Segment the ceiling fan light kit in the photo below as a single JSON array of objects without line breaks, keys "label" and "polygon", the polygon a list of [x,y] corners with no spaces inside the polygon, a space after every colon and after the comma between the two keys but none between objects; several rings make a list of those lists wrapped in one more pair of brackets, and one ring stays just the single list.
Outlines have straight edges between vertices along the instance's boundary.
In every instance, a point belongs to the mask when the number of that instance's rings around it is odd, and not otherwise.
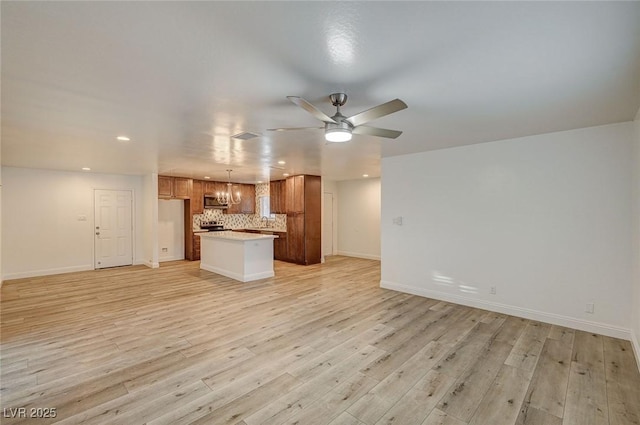
[{"label": "ceiling fan light kit", "polygon": [[325,137],[326,141],[338,143],[343,142],[349,142],[352,138],[352,130],[346,122],[341,122],[337,124],[326,123],[325,128]]},{"label": "ceiling fan light kit", "polygon": [[[368,122],[401,110],[408,107],[401,99],[395,99],[349,117],[342,115],[339,108],[347,102],[347,95],[344,93],[334,93],[329,96],[332,105],[336,107],[336,112],[334,116],[330,117],[302,98],[297,96],[286,96],[289,100],[312,115],[317,119],[324,122],[325,140],[329,142],[347,142],[351,140],[353,133],[394,139],[400,136],[403,132],[399,131],[366,126],[362,125]],[[269,131],[277,131],[300,130],[305,128],[279,128],[275,129],[269,129]]]}]

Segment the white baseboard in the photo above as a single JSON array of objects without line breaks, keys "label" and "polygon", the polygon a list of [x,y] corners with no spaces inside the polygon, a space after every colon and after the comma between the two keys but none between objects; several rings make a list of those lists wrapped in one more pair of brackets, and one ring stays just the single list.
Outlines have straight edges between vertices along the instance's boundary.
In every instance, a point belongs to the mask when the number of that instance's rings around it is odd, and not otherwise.
[{"label": "white baseboard", "polygon": [[379,260],[381,259],[380,255],[373,255],[369,254],[361,253],[346,251],[339,251],[338,250],[337,255],[352,257],[367,259],[375,260]]},{"label": "white baseboard", "polygon": [[421,296],[468,306],[487,310],[547,323],[599,334],[631,341],[632,333],[630,329],[615,326],[602,323],[584,320],[558,314],[523,308],[515,306],[482,300],[421,288],[414,287],[387,281],[380,281],[380,287]]},{"label": "white baseboard", "polygon": [[60,274],[73,272],[94,270],[93,263],[88,265],[84,265],[65,267],[46,269],[34,270],[23,272],[9,273],[3,276],[3,280],[7,280],[16,279],[36,277],[43,276]]},{"label": "white baseboard", "polygon": [[635,356],[639,371],[640,371],[640,343],[638,335],[637,336],[635,332],[631,331],[631,341]]},{"label": "white baseboard", "polygon": [[153,269],[154,268],[159,268],[160,266],[159,262],[154,262],[143,260],[135,263],[136,264],[141,264]]},{"label": "white baseboard", "polygon": [[159,258],[159,262],[161,263],[163,262],[174,261],[183,260],[186,258],[183,256],[173,256],[169,257],[165,257]]},{"label": "white baseboard", "polygon": [[206,270],[218,274],[243,282],[247,282],[260,279],[272,277],[275,275],[273,271],[269,271],[257,273],[243,275],[239,273],[235,273],[230,271],[221,269],[216,267],[200,263],[200,269]]}]

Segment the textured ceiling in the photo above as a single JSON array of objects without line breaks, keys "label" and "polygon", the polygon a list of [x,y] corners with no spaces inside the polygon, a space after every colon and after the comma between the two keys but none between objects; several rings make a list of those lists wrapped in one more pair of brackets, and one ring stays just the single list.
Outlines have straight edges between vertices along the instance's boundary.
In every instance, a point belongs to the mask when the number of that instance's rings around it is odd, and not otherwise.
[{"label": "textured ceiling", "polygon": [[[640,2],[55,2],[1,2],[2,69],[2,165],[67,170],[89,167],[95,172],[138,174],[154,172],[196,177],[226,178],[226,169],[232,167],[234,180],[247,182],[281,178],[283,172],[317,174],[339,180],[379,175],[381,157],[632,120],[640,106]],[[317,126],[322,124],[286,99],[287,95],[302,96],[330,116],[334,111],[326,96],[334,92],[347,92],[349,99],[342,112],[348,116],[397,97],[410,107],[369,124],[405,132],[395,141],[356,134],[350,143],[326,145],[321,131],[267,132],[267,128]],[[261,136],[244,142],[229,137],[245,130]],[[129,135],[130,142],[115,141],[117,135]]]}]

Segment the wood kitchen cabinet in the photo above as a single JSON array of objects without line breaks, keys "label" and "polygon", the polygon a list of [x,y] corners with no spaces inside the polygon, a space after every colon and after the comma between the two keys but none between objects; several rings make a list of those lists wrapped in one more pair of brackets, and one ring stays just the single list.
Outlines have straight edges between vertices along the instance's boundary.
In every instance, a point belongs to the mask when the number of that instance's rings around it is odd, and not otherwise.
[{"label": "wood kitchen cabinet", "polygon": [[[289,261],[305,265],[321,263],[321,178],[317,176],[301,175],[287,179],[286,188],[287,202],[287,256]],[[298,199],[291,199],[292,195]]]},{"label": "wood kitchen cabinet", "polygon": [[192,189],[191,200],[190,207],[192,215],[199,214],[203,214],[204,210],[204,202],[203,198],[204,194],[204,182],[197,180],[193,180]]},{"label": "wood kitchen cabinet", "polygon": [[173,192],[173,178],[165,176],[158,176],[158,198],[172,198]]},{"label": "wood kitchen cabinet", "polygon": [[204,185],[203,194],[211,195],[215,195],[220,192],[226,192],[227,190],[227,184],[223,182],[210,181],[206,181],[202,184]]},{"label": "wood kitchen cabinet", "polygon": [[287,232],[274,232],[274,235],[278,236],[278,238],[274,239],[274,259],[276,260],[289,261],[287,250]]},{"label": "wood kitchen cabinet", "polygon": [[304,213],[305,211],[304,207],[305,197],[305,175],[296,175],[298,176],[287,177],[285,186],[286,196],[286,214],[295,213]]},{"label": "wood kitchen cabinet", "polygon": [[229,205],[228,209],[224,210],[225,213],[230,214],[255,214],[255,186],[247,184],[233,184],[233,193],[235,198],[239,193],[241,198],[241,202],[237,204],[233,205]]},{"label": "wood kitchen cabinet", "polygon": [[174,177],[173,180],[173,197],[179,199],[190,199],[191,195],[192,187],[192,179],[188,178]]},{"label": "wood kitchen cabinet", "polygon": [[255,185],[249,184],[241,185],[241,197],[242,195],[241,204],[241,214],[255,214],[256,196]]},{"label": "wood kitchen cabinet", "polygon": [[192,234],[192,238],[191,238],[193,246],[193,249],[192,260],[200,260],[201,256],[201,239],[199,234]]},{"label": "wood kitchen cabinet", "polygon": [[192,179],[188,178],[164,176],[158,176],[158,197],[162,199],[190,199],[192,188]]},{"label": "wood kitchen cabinet", "polygon": [[286,180],[279,180],[270,182],[270,209],[271,213],[278,214],[286,214]]}]

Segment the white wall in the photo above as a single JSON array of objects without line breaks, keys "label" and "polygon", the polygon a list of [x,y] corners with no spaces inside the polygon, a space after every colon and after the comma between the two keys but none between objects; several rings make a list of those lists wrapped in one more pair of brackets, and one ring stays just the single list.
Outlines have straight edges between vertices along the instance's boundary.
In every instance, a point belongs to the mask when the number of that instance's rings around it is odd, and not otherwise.
[{"label": "white wall", "polygon": [[[69,172],[7,167],[2,167],[3,189],[2,244],[5,248],[2,252],[3,278],[8,279],[93,269],[94,235],[94,189],[132,190],[134,197],[134,263],[142,263],[144,258],[144,246],[142,234],[143,220],[141,201],[144,197],[142,177],[78,172]],[[85,216],[87,221],[78,221],[79,216]]]},{"label": "white wall", "polygon": [[143,219],[142,234],[143,244],[144,242],[142,263],[152,268],[159,267],[158,227],[158,175],[154,172],[143,177],[142,215]]},{"label": "white wall", "polygon": [[[403,291],[592,331],[628,339],[631,320],[631,155],[632,123],[623,123],[382,159],[382,286]],[[585,313],[586,303],[595,303],[595,314]],[[402,216],[402,226],[393,224],[393,218]],[[497,295],[490,295],[491,286],[496,286]]]},{"label": "white wall", "polygon": [[373,259],[380,259],[380,233],[381,187],[379,178],[340,181],[337,183],[338,189],[338,254],[342,255]]},{"label": "white wall", "polygon": [[633,272],[632,310],[633,314],[632,321],[632,339],[639,368],[640,368],[640,109],[634,122],[633,153],[633,172],[632,203],[633,248],[632,252]]},{"label": "white wall", "polygon": [[159,261],[183,260],[185,258],[184,253],[184,200],[158,200],[158,230],[159,252]]}]

